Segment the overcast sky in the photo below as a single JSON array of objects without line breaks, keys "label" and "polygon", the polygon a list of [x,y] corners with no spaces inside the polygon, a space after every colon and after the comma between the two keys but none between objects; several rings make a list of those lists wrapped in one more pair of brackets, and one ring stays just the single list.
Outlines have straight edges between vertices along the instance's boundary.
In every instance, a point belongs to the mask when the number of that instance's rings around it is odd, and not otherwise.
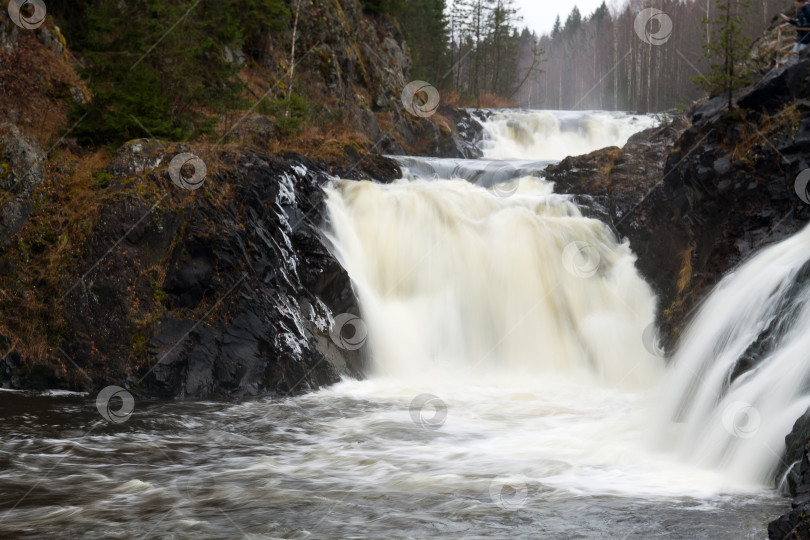
[{"label": "overcast sky", "polygon": [[[604,0],[516,0],[521,9],[523,18],[522,25],[540,34],[548,33],[553,27],[554,21],[558,14],[564,24],[566,18],[576,4],[583,16],[590,15]],[[608,0],[607,4],[610,8],[612,2]]]}]

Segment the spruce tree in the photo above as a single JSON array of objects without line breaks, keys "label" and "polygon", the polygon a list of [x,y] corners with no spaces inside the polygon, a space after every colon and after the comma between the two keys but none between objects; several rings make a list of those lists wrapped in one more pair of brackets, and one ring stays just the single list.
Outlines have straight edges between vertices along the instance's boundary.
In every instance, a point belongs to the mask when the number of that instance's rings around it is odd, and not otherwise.
[{"label": "spruce tree", "polygon": [[711,20],[704,18],[703,24],[711,24],[715,30],[712,41],[703,46],[705,57],[709,60],[710,71],[704,75],[692,78],[697,87],[708,92],[712,95],[726,95],[730,111],[733,106],[733,93],[746,85],[749,81],[749,73],[744,64],[750,52],[751,40],[744,32],[745,17],[751,5],[751,0],[716,0],[715,5],[717,16]]},{"label": "spruce tree", "polygon": [[554,38],[558,36],[561,32],[562,30],[562,26],[561,22],[560,17],[561,16],[557,15],[553,28],[551,32],[551,37]]},{"label": "spruce tree", "polygon": [[567,18],[564,29],[567,33],[572,34],[576,32],[582,25],[582,16],[580,10],[575,5],[571,12]]}]

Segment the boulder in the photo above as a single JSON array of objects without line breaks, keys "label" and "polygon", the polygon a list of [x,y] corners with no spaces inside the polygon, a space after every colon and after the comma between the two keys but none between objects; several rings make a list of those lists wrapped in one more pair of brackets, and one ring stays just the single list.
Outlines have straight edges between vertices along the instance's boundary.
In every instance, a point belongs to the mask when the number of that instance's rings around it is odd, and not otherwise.
[{"label": "boulder", "polygon": [[35,137],[23,136],[17,127],[9,123],[2,123],[0,127],[0,247],[8,245],[12,238],[27,222],[33,207],[32,198],[36,189],[44,179],[44,166],[46,156]]}]

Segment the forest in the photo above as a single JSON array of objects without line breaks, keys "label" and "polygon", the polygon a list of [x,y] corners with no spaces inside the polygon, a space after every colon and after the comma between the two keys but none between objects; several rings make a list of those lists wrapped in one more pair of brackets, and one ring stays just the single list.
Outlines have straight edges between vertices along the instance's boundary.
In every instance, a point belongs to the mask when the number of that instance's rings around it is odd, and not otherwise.
[{"label": "forest", "polygon": [[[710,62],[704,47],[721,31],[717,22],[725,3],[712,0],[632,0],[609,7],[605,2],[592,13],[583,13],[576,7],[568,14],[558,18],[549,34],[538,35],[528,29],[514,0],[418,0],[405,3],[376,1],[373,8],[378,12],[389,10],[398,20],[413,53],[415,78],[424,78],[442,91],[458,97],[461,103],[473,106],[492,103],[494,95],[524,107],[547,109],[590,109],[629,110],[645,112],[667,110],[690,102],[704,93],[692,80],[708,74]],[[779,11],[791,9],[792,3],[784,0],[764,0],[754,3],[736,0],[729,2],[732,16],[739,19],[741,32],[747,39],[739,42],[746,47],[771,24]]]}]

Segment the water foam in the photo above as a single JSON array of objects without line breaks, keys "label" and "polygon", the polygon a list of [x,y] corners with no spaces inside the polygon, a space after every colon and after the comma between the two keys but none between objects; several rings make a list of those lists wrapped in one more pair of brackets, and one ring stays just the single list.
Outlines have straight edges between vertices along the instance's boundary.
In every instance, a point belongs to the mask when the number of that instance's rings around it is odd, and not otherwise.
[{"label": "water foam", "polygon": [[633,134],[656,125],[657,121],[649,115],[633,115],[622,112],[594,111],[531,111],[505,110],[496,112],[482,122],[484,129],[483,151],[486,158],[495,159],[517,159],[560,160],[567,156],[586,154],[598,149],[613,146],[623,146]]}]

